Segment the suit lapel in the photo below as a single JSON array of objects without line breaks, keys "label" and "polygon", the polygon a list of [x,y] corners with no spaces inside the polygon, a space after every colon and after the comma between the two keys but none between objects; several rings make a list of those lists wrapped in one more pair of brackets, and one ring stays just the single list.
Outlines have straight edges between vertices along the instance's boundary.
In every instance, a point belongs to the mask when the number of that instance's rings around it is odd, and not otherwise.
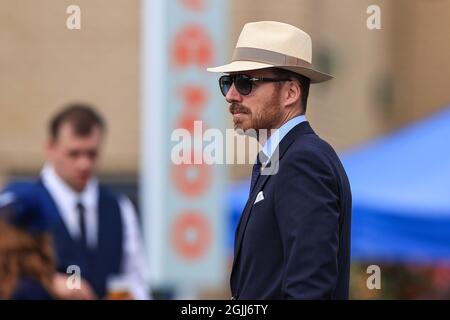
[{"label": "suit lapel", "polygon": [[[259,193],[272,175],[268,174],[263,174],[258,177],[255,187],[248,200],[245,206],[238,225],[235,236],[233,271],[239,257],[239,255],[245,230],[251,214],[251,210],[258,193]],[[274,154],[270,160],[270,169],[274,166],[279,166],[279,162],[289,147],[299,135],[314,133],[308,122],[304,121],[296,126],[283,138]],[[263,169],[262,174],[263,172],[268,169]]]},{"label": "suit lapel", "polygon": [[250,218],[251,209],[256,199],[257,195],[261,190],[264,185],[269,178],[269,174],[264,176],[260,176],[257,181],[255,187],[248,200],[241,215],[240,221],[236,230],[235,239],[235,256],[236,256],[241,246],[243,235],[248,222],[249,216]]}]

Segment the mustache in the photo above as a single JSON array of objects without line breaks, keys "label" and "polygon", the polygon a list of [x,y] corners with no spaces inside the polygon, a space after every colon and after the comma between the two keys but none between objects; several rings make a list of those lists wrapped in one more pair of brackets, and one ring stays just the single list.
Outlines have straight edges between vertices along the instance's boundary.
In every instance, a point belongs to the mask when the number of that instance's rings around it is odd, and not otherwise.
[{"label": "mustache", "polygon": [[235,103],[234,103],[230,105],[229,110],[231,114],[240,113],[248,114],[252,112],[249,111],[251,110],[246,107],[242,105]]}]

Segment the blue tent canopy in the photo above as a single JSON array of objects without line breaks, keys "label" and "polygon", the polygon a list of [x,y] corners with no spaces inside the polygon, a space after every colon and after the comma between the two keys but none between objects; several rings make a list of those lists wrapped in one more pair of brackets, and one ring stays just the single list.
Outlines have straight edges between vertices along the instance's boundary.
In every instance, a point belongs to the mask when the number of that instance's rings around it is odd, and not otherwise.
[{"label": "blue tent canopy", "polygon": [[352,256],[354,260],[373,260],[407,262],[425,262],[450,261],[450,108],[447,108],[433,116],[344,154],[342,159],[351,183],[353,197]]}]

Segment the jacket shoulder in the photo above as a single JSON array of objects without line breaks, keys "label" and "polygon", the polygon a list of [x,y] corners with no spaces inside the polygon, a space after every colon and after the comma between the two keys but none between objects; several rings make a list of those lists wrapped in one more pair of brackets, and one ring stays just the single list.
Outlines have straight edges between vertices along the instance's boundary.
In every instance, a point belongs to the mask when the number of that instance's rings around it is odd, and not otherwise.
[{"label": "jacket shoulder", "polygon": [[305,134],[297,137],[290,147],[286,152],[284,156],[287,160],[300,159],[305,159],[305,158],[329,164],[334,163],[339,160],[338,156],[333,147],[329,143],[322,139],[316,134]]}]

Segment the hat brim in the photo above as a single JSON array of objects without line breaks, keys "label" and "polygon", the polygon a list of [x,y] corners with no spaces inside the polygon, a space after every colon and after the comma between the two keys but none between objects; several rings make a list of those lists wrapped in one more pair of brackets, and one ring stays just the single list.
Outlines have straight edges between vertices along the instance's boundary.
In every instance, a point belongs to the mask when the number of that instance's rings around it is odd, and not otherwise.
[{"label": "hat brim", "polygon": [[316,70],[314,69],[296,66],[280,66],[257,62],[251,61],[234,61],[230,63],[222,66],[207,68],[207,71],[217,73],[227,73],[247,71],[270,68],[274,67],[288,70],[297,73],[306,77],[310,79],[312,83],[319,83],[327,81],[333,79],[333,76]]}]

